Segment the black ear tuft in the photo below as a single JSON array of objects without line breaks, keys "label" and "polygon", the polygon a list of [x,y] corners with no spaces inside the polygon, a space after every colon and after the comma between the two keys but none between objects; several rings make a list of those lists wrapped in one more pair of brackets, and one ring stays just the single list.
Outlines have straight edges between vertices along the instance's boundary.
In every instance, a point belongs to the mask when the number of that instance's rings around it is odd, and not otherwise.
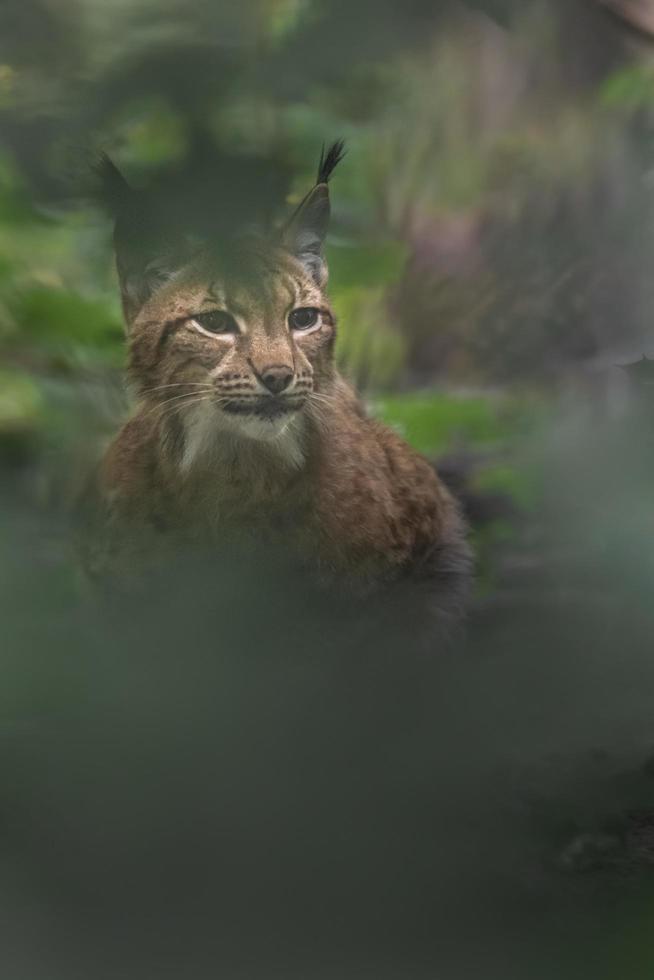
[{"label": "black ear tuft", "polygon": [[104,152],[93,169],[99,180],[100,186],[100,194],[102,201],[112,214],[116,216],[127,208],[133,200],[135,194],[124,177],[110,158]]},{"label": "black ear tuft", "polygon": [[327,184],[335,168],[345,155],[345,141],[341,139],[334,142],[325,153],[325,148],[324,143],[322,148],[317,177],[316,184]]},{"label": "black ear tuft", "polygon": [[328,275],[323,250],[330,217],[329,180],[333,171],[345,154],[345,145],[343,140],[338,140],[331,145],[326,152],[323,144],[316,183],[312,189],[304,198],[293,213],[283,229],[281,239],[284,245],[300,260],[316,283],[322,287],[326,284]]}]

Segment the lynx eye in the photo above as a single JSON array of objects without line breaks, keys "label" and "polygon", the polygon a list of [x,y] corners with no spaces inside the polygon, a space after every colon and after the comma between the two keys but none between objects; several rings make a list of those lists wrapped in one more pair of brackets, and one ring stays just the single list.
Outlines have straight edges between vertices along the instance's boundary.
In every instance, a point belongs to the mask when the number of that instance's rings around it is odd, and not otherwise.
[{"label": "lynx eye", "polygon": [[293,330],[302,331],[307,331],[318,324],[320,314],[318,309],[308,307],[306,308],[299,308],[292,311],[289,316],[289,325]]},{"label": "lynx eye", "polygon": [[235,320],[227,311],[215,310],[204,313],[196,314],[192,319],[195,324],[205,332],[217,335],[233,335],[239,333],[239,327]]}]

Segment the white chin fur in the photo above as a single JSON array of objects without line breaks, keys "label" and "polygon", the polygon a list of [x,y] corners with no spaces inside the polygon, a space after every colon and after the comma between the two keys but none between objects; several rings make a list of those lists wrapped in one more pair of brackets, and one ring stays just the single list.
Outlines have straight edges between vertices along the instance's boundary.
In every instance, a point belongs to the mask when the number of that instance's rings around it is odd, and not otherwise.
[{"label": "white chin fur", "polygon": [[290,466],[300,468],[304,459],[300,437],[302,421],[297,413],[270,420],[229,414],[210,404],[201,404],[189,411],[185,418],[186,444],[181,466],[184,471],[190,470],[196,462],[218,456],[228,439],[231,449],[238,438],[263,443],[277,450]]},{"label": "white chin fur", "polygon": [[288,429],[292,416],[282,416],[276,419],[269,420],[237,415],[231,416],[227,415],[228,424],[227,428],[234,433],[256,441],[262,441],[267,442],[276,440]]}]

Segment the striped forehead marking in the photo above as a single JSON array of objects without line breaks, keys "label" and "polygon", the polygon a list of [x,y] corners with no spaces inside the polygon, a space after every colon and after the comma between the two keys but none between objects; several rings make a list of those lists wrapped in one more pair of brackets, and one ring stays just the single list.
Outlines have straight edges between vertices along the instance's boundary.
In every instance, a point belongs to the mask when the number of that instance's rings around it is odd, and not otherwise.
[{"label": "striped forehead marking", "polygon": [[245,250],[241,255],[234,255],[234,266],[225,270],[225,276],[212,279],[206,289],[204,302],[227,310],[243,320],[258,319],[265,321],[278,320],[283,310],[284,317],[292,308],[300,306],[323,306],[321,292],[311,283],[307,282],[291,257],[274,250]]}]

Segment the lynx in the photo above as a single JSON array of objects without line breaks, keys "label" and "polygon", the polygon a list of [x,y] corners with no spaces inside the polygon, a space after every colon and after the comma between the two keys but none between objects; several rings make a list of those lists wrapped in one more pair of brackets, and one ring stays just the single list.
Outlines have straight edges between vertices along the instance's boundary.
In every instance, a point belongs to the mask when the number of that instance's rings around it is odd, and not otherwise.
[{"label": "lynx", "polygon": [[458,506],[431,466],[394,432],[369,416],[334,364],[336,320],[326,292],[327,268],[323,249],[330,215],[329,180],[344,151],[340,141],[321,156],[316,184],[278,230],[265,234],[250,230],[208,242],[184,235],[174,222],[162,232],[159,215],[146,207],[107,157],[100,168],[116,217],[114,237],[129,348],[128,371],[138,405],[103,457],[94,489],[96,538],[87,562],[92,572],[126,576],[146,557],[173,560],[178,548],[192,543],[217,552],[239,543],[283,552],[316,580],[359,595],[385,595],[399,587],[418,590],[446,615],[458,613],[470,574],[470,555]]}]

